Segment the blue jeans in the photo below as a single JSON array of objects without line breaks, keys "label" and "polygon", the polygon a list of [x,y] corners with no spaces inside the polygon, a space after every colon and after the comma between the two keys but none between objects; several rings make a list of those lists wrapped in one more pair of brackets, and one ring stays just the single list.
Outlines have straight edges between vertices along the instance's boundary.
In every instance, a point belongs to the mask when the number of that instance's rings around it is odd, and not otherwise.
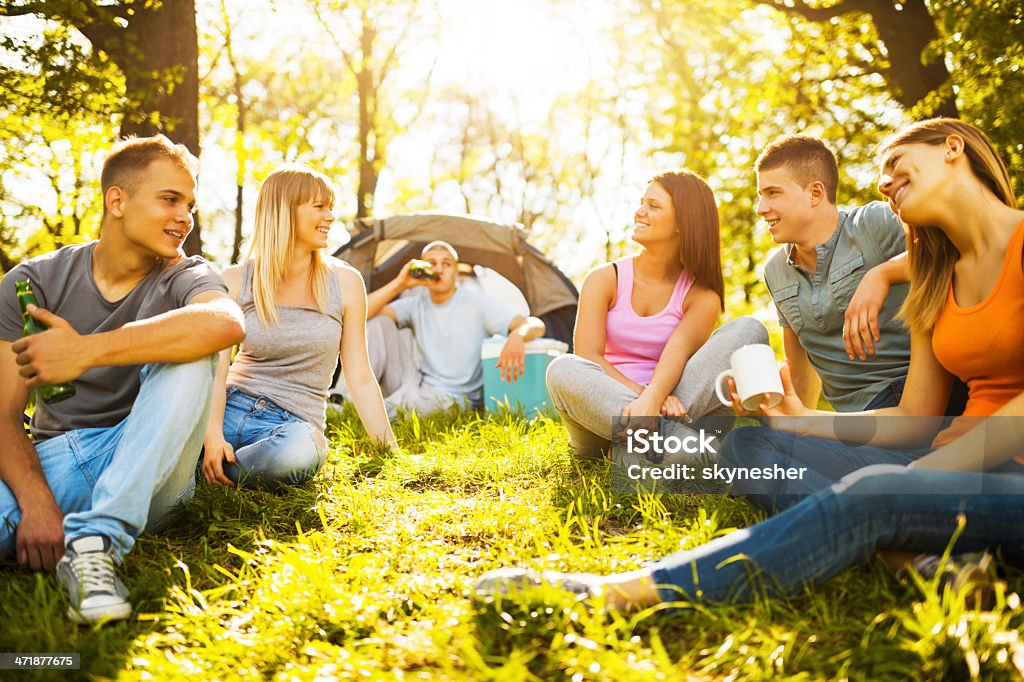
[{"label": "blue jeans", "polygon": [[[906,383],[906,375],[892,382],[876,395],[863,409],[868,410],[880,409],[897,406],[900,402]],[[949,400],[944,414],[950,416],[957,416],[962,414],[966,406],[968,391],[967,385],[959,379],[954,379]]]},{"label": "blue jeans", "polygon": [[[720,466],[740,469],[767,468],[805,468],[802,477],[791,480],[740,480],[733,483],[731,492],[743,496],[760,508],[771,513],[789,507],[807,496],[827,487],[854,471],[876,464],[896,464],[904,466],[929,453],[933,449],[895,450],[863,445],[854,445],[831,439],[802,436],[765,427],[743,427],[730,432],[723,443],[719,459]],[[989,473],[1024,473],[1024,466],[1011,459]]]},{"label": "blue jeans", "polygon": [[898,406],[905,388],[906,378],[905,376],[894,381],[888,385],[873,398],[863,409],[868,410],[879,409]]},{"label": "blue jeans", "polygon": [[[43,472],[60,509],[65,513],[63,528],[66,540],[97,534],[110,537],[117,561],[134,546],[135,538],[144,530],[157,530],[167,522],[170,509],[191,499],[194,491],[194,470],[202,445],[208,415],[217,355],[212,355],[190,363],[145,365],[141,371],[142,386],[129,415],[115,426],[73,430],[35,445]],[[22,513],[9,487],[0,481],[0,558],[14,554],[16,529]]]},{"label": "blue jeans", "polygon": [[224,462],[224,472],[232,481],[244,487],[259,485],[273,489],[298,484],[311,479],[324,464],[326,456],[325,442],[322,435],[310,424],[280,407],[265,397],[252,397],[231,386],[227,391],[223,432],[225,440],[235,449],[236,464]]},{"label": "blue jeans", "polygon": [[956,552],[999,550],[1009,562],[1024,563],[1024,473],[968,473],[919,470],[890,465],[878,465],[859,470],[772,517],[749,528],[732,532],[694,549],[678,552],[649,565],[663,601],[673,601],[683,597],[711,602],[750,599],[762,589],[769,595],[797,591],[803,586],[823,582],[848,567],[870,558],[876,551],[888,549],[940,554],[950,542],[961,514],[967,522],[955,545]]},{"label": "blue jeans", "polygon": [[807,468],[800,479],[744,480],[734,482],[731,489],[732,494],[742,495],[758,507],[771,513],[791,506],[802,499],[831,485],[850,473],[874,464],[896,464],[904,466],[928,453],[932,449],[904,450],[891,450],[877,447],[852,445],[835,440],[798,435],[765,427],[743,427],[730,432],[723,443],[719,461],[722,466],[743,469],[782,467]]}]

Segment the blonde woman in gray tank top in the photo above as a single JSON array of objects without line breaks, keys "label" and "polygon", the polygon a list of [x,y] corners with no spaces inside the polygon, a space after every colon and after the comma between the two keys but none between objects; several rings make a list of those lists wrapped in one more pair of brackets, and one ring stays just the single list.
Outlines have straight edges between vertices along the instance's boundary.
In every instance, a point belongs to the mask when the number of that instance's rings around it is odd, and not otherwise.
[{"label": "blonde woman in gray tank top", "polygon": [[333,217],[334,194],[326,177],[301,166],[286,166],[273,171],[262,184],[257,200],[255,222],[247,260],[222,273],[230,293],[245,313],[247,335],[232,363],[230,348],[221,354],[210,417],[204,442],[203,473],[209,484],[282,487],[307,481],[323,466],[326,453],[325,423],[327,394],[339,355],[354,405],[371,439],[396,448],[379,387],[369,365],[366,344],[366,295],[361,275],[347,264],[323,254]]}]

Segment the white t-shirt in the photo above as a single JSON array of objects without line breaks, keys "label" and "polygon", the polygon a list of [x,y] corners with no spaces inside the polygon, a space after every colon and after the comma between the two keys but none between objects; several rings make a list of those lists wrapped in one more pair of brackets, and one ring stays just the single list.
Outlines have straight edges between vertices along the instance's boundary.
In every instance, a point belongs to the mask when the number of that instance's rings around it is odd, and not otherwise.
[{"label": "white t-shirt", "polygon": [[443,304],[434,304],[428,295],[415,296],[394,301],[390,305],[396,316],[396,326],[412,328],[421,357],[421,368],[424,384],[444,390],[457,397],[465,397],[474,403],[482,402],[483,375],[481,357],[482,342],[491,335],[508,333],[509,324],[517,316],[504,305],[481,293],[467,291],[459,286],[451,298]]}]

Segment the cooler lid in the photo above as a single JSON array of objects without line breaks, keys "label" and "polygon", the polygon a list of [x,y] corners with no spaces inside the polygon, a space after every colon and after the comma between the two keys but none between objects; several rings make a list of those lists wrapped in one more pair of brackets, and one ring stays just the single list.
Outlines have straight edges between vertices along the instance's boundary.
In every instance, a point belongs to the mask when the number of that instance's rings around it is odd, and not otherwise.
[{"label": "cooler lid", "polygon": [[[527,342],[524,347],[527,354],[541,354],[560,355],[568,352],[568,344],[555,339],[541,337]],[[483,340],[481,354],[482,359],[498,358],[507,337],[502,336],[494,336]]]}]

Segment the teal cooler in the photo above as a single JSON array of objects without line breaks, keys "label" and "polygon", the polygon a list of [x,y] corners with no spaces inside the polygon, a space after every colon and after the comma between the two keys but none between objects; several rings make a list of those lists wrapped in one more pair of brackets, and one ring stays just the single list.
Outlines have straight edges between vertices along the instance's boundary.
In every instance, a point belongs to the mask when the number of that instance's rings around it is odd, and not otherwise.
[{"label": "teal cooler", "polygon": [[481,355],[483,367],[483,382],[484,400],[486,408],[493,411],[507,404],[513,409],[520,405],[525,413],[551,408],[545,380],[547,366],[558,356],[567,352],[568,345],[555,339],[541,338],[530,341],[525,344],[525,374],[513,383],[502,381],[500,368],[494,366],[497,362],[506,339],[502,337],[494,337],[483,341]]}]

